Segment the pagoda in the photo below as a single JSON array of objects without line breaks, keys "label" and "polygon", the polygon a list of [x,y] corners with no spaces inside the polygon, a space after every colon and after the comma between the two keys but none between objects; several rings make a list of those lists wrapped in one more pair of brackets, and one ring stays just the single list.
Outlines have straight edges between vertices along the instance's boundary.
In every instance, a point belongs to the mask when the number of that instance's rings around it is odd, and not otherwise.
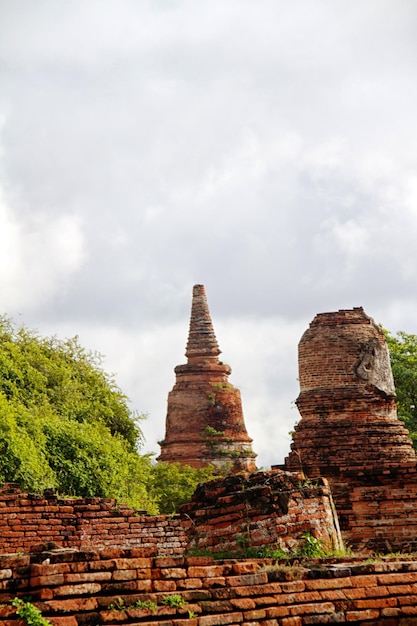
[{"label": "pagoda", "polygon": [[322,476],[330,479],[346,472],[372,472],[382,468],[400,468],[409,463],[415,464],[416,459],[410,436],[402,421],[397,418],[395,388],[391,369],[388,349],[383,330],[364,311],[362,306],[348,310],[318,314],[303,335],[299,344],[299,371],[300,393],[296,402],[302,417],[294,431],[292,449],[286,461],[287,470],[302,469],[309,477]]},{"label": "pagoda", "polygon": [[188,341],[186,348],[187,364],[175,366],[176,383],[168,396],[165,439],[160,443],[161,451],[158,461],[167,462],[179,462],[199,469],[209,465],[234,472],[256,470],[255,457],[251,446],[252,440],[248,435],[244,421],[240,392],[228,380],[231,370],[230,366],[219,361],[220,351],[214,331],[203,285],[194,285]]}]

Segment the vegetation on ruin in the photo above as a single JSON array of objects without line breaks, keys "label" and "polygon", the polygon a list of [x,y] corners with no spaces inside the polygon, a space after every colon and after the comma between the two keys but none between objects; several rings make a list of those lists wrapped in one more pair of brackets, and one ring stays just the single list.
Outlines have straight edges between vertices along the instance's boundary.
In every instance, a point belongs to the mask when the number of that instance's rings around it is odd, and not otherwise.
[{"label": "vegetation on ruin", "polygon": [[397,332],[395,336],[386,331],[385,333],[390,353],[390,357],[397,397],[397,409],[399,418],[403,420],[411,435],[415,448],[417,448],[417,335],[405,333],[404,331]]},{"label": "vegetation on ruin", "polygon": [[270,559],[278,562],[286,567],[292,567],[294,563],[298,564],[303,563],[307,563],[313,559],[343,559],[352,554],[349,548],[344,548],[336,550],[325,547],[320,539],[316,538],[311,532],[307,531],[302,535],[301,540],[295,549],[283,548],[279,546],[267,545],[253,546],[249,537],[246,533],[236,536],[237,547],[232,549],[219,550],[216,546],[216,550],[195,548],[189,550],[188,555],[210,557],[217,561],[229,559]]},{"label": "vegetation on ruin", "polygon": [[190,501],[191,497],[199,483],[205,482],[214,478],[214,468],[210,466],[200,469],[196,469],[189,466],[178,463],[174,463],[160,462],[153,466],[149,479],[148,486],[150,496],[156,503],[160,512],[164,514],[172,514],[178,511],[179,507],[183,504]]},{"label": "vegetation on ruin", "polygon": [[[125,601],[120,597],[107,606],[107,610],[116,611],[123,611],[135,609],[143,609],[147,610],[153,615],[157,614],[158,604],[151,600],[142,601],[137,599],[134,603],[126,605]],[[186,603],[185,599],[179,593],[175,593],[163,597],[160,603],[163,606],[168,606],[172,608],[182,608]]]},{"label": "vegetation on ruin", "polygon": [[28,626],[51,626],[51,622],[42,616],[41,612],[36,606],[31,603],[16,597],[11,602],[12,606],[16,608],[16,615],[20,617]]}]

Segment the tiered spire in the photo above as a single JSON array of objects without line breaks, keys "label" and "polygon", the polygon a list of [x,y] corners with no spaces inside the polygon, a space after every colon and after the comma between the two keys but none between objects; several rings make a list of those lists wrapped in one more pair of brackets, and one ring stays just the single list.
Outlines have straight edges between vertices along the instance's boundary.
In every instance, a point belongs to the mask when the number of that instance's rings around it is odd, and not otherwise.
[{"label": "tiered spire", "polygon": [[198,468],[209,465],[228,468],[232,471],[257,469],[254,461],[256,457],[251,448],[251,439],[248,435],[245,427],[239,390],[233,387],[227,380],[232,368],[218,361],[220,351],[214,331],[203,285],[194,285],[188,341],[186,349],[187,364],[175,367],[176,383],[168,397],[165,439],[160,443],[161,454],[158,460],[166,462],[179,462]]},{"label": "tiered spire", "polygon": [[211,361],[217,362],[220,351],[214,331],[210,315],[204,285],[194,285],[193,292],[189,334],[186,352],[188,363],[197,363]]}]

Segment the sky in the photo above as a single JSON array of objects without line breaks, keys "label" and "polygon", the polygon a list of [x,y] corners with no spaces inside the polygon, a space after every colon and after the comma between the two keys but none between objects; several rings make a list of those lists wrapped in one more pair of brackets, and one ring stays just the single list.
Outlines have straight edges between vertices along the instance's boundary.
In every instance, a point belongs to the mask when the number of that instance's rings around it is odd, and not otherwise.
[{"label": "sky", "polygon": [[184,363],[193,284],[204,284],[222,360],[232,366],[231,383],[240,389],[246,425],[260,468],[282,463],[290,448],[290,432],[300,417],[294,403],[298,395],[297,346],[302,334],[317,313],[359,306],[391,332],[417,332],[417,3],[413,0],[95,0],[0,0],[0,313],[47,336],[78,337],[83,346],[104,355],[103,365],[130,399],[131,409],[148,416],[142,425],[146,441],[143,452],[161,452],[157,442],[164,438],[167,396],[175,381],[174,366]]}]

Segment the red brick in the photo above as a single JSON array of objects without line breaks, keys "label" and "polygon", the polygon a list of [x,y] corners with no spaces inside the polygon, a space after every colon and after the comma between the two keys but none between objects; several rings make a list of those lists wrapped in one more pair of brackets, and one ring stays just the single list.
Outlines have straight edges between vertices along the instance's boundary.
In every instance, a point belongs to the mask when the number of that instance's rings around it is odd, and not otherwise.
[{"label": "red brick", "polygon": [[308,580],[304,581],[305,588],[309,590],[322,589],[339,589],[353,586],[350,578],[330,578],[328,579],[318,579]]},{"label": "red brick", "polygon": [[207,565],[205,566],[189,566],[187,572],[187,576],[191,578],[206,578],[223,576],[225,571],[225,565]]},{"label": "red brick", "polygon": [[246,611],[252,609],[254,609],[257,605],[253,599],[251,598],[239,598],[233,599],[233,597],[230,601],[231,605],[236,609],[244,610]]},{"label": "red brick", "polygon": [[286,618],[282,618],[282,626],[302,626],[303,621],[302,618],[298,617],[290,617]]},{"label": "red brick", "polygon": [[386,617],[397,617],[401,615],[401,609],[399,608],[394,608],[388,607],[390,608],[385,608],[381,610],[381,616]]},{"label": "red brick", "polygon": [[73,595],[84,595],[86,594],[93,595],[100,592],[101,588],[101,585],[97,583],[83,583],[85,584],[71,585],[66,585],[56,588],[54,592],[56,596]]},{"label": "red brick", "polygon": [[257,609],[253,610],[245,610],[244,615],[244,620],[246,621],[259,620],[263,620],[266,616],[266,610],[264,609]]},{"label": "red brick", "polygon": [[381,578],[374,575],[358,575],[351,578],[353,588],[354,587],[363,587],[363,588],[375,586],[379,584],[385,584]]},{"label": "red brick", "polygon": [[[155,560],[155,566],[160,568],[164,568],[179,567],[184,565],[185,561],[186,560],[182,557],[178,558],[170,557],[157,557]],[[140,565],[144,567],[144,564]]]},{"label": "red brick", "polygon": [[35,587],[42,586],[54,586],[61,585],[65,582],[63,574],[57,574],[53,575],[34,576],[30,578],[30,582],[31,586]]},{"label": "red brick", "polygon": [[187,578],[185,579],[177,579],[175,583],[178,589],[198,589],[203,587],[203,583],[201,579],[197,578]]},{"label": "red brick", "polygon": [[344,590],[338,589],[332,589],[328,590],[324,590],[319,592],[320,594],[320,599],[322,600],[326,600],[330,601],[335,600],[342,600],[346,599],[346,596]]},{"label": "red brick", "polygon": [[397,599],[398,600],[398,604],[402,606],[408,605],[417,606],[417,595],[412,595],[410,596],[398,596]]},{"label": "red brick", "polygon": [[112,572],[101,571],[103,572],[84,572],[68,574],[64,575],[64,583],[74,583],[91,582],[106,581],[112,579]]},{"label": "red brick", "polygon": [[153,586],[155,590],[155,591],[166,592],[175,591],[176,589],[176,585],[175,581],[171,580],[154,580],[153,582]]},{"label": "red brick", "polygon": [[280,583],[281,587],[283,593],[293,593],[305,591],[306,585],[304,581],[293,581],[291,582],[286,582]]},{"label": "red brick", "polygon": [[241,562],[233,564],[232,568],[234,573],[239,574],[244,574],[256,572],[260,567],[259,563],[255,562]]},{"label": "red brick", "polygon": [[73,616],[68,616],[66,617],[52,617],[48,618],[52,625],[55,626],[78,626],[78,622],[76,618]]},{"label": "red brick", "polygon": [[293,615],[314,614],[335,613],[335,607],[333,603],[327,602],[320,602],[322,603],[307,604],[303,604],[290,607],[290,614]]},{"label": "red brick", "polygon": [[100,619],[102,623],[114,623],[126,621],[127,617],[127,612],[120,610],[110,610],[106,611],[100,611]]},{"label": "red brick", "polygon": [[360,621],[375,619],[381,615],[379,610],[368,609],[363,611],[346,611],[346,621],[357,621],[362,622]]},{"label": "red brick", "polygon": [[256,604],[256,606],[260,606],[273,605],[277,602],[274,596],[254,596],[254,600]]},{"label": "red brick", "polygon": [[150,568],[151,564],[149,558],[118,558],[113,560],[116,568],[116,569],[125,570],[137,569],[142,568]]},{"label": "red brick", "polygon": [[287,606],[277,606],[275,607],[271,607],[266,609],[266,614],[268,618],[273,618],[287,616],[290,614],[290,608]]},{"label": "red brick", "polygon": [[76,612],[87,611],[93,611],[98,608],[98,603],[96,598],[92,597],[93,598],[77,598],[69,599],[53,600],[45,602],[45,606],[47,607],[47,610],[54,611]]},{"label": "red brick", "polygon": [[111,573],[111,576],[112,580],[117,581],[132,580],[136,580],[137,578],[137,574],[136,570],[116,570]]},{"label": "red brick", "polygon": [[199,626],[221,626],[238,623],[236,624],[243,622],[243,617],[242,613],[228,613],[230,614],[223,615],[201,616],[198,621]]},{"label": "red brick", "polygon": [[393,573],[378,575],[377,580],[380,585],[401,585],[409,583],[417,583],[417,572],[404,573]]},{"label": "red brick", "polygon": [[186,578],[187,576],[186,570],[182,568],[167,568],[165,569],[161,569],[161,577],[165,579],[177,579]]},{"label": "red brick", "polygon": [[358,600],[354,601],[353,606],[358,609],[373,608],[379,609],[389,607],[394,607],[398,605],[397,598],[378,598],[376,599],[362,600]]},{"label": "red brick", "polygon": [[39,600],[50,600],[52,599],[54,595],[53,590],[47,587],[43,587],[37,591],[36,595]]},{"label": "red brick", "polygon": [[401,607],[402,609],[402,614],[405,615],[417,615],[417,605],[415,604],[411,606],[405,606]]}]

